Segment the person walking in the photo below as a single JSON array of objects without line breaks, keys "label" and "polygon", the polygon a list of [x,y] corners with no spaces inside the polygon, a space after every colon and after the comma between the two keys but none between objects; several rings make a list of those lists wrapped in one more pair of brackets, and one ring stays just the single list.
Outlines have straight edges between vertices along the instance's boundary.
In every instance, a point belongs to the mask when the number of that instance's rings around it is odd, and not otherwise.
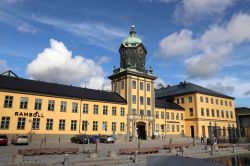
[{"label": "person walking", "polygon": [[201,143],[205,143],[203,133],[201,136]]}]

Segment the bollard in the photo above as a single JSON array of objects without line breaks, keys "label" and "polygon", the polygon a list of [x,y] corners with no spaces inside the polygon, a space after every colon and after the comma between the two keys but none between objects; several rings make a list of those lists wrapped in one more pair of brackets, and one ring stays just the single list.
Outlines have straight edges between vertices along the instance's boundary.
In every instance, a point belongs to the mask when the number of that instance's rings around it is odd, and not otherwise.
[{"label": "bollard", "polygon": [[233,150],[232,153],[236,153],[236,149],[235,145],[232,145]]},{"label": "bollard", "polygon": [[141,139],[139,139],[138,142],[138,149],[140,149],[141,145]]},{"label": "bollard", "polygon": [[184,148],[183,147],[181,148],[182,158],[184,155]]},{"label": "bollard", "polygon": [[99,140],[96,140],[96,147],[95,152],[98,153],[100,144],[99,145]]},{"label": "bollard", "polygon": [[214,146],[211,145],[211,150],[210,155],[214,156],[214,152],[215,154],[214,150]]},{"label": "bollard", "polygon": [[193,146],[196,146],[196,140],[197,139],[193,138]]},{"label": "bollard", "polygon": [[64,159],[63,166],[68,166],[68,157],[69,157],[67,153],[66,153],[64,157]]},{"label": "bollard", "polygon": [[135,151],[133,161],[133,163],[137,163],[137,159],[138,151]]},{"label": "bollard", "polygon": [[23,161],[23,155],[22,155],[17,154],[13,156],[13,160],[12,161],[14,166],[17,166],[22,165]]}]

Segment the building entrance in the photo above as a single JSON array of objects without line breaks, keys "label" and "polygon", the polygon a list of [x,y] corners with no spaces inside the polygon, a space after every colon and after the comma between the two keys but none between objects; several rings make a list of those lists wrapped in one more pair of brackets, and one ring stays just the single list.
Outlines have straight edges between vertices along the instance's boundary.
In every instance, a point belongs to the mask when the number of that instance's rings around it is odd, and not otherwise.
[{"label": "building entrance", "polygon": [[146,140],[147,136],[146,138],[146,123],[142,122],[137,122],[136,126],[137,128],[138,139],[145,140]]}]

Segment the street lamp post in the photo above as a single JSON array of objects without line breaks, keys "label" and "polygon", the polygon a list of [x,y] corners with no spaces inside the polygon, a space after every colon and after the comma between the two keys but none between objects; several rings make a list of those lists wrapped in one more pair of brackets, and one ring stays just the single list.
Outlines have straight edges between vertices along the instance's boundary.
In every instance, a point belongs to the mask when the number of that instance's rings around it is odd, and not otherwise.
[{"label": "street lamp post", "polygon": [[32,133],[33,125],[32,127],[33,123],[32,119],[29,119],[30,124],[31,122],[30,134],[30,138],[29,142],[32,143]]}]

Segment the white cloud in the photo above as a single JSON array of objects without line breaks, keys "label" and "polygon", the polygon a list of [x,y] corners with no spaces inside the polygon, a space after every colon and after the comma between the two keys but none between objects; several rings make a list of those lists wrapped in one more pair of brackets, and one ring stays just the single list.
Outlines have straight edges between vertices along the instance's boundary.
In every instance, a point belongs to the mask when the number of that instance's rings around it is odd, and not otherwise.
[{"label": "white cloud", "polygon": [[250,15],[241,13],[233,16],[228,22],[221,25],[214,25],[209,27],[200,37],[196,38],[192,38],[192,31],[184,29],[179,32],[181,33],[174,33],[170,35],[163,39],[159,46],[160,52],[165,56],[185,56],[189,55],[188,59],[185,60],[187,71],[188,77],[192,78],[203,77],[210,77],[215,75],[224,65],[224,63],[235,47],[245,42],[250,41],[250,32],[246,27],[250,27]]},{"label": "white cloud", "polygon": [[85,58],[82,56],[77,56],[73,57],[72,52],[67,49],[62,42],[59,42],[51,38],[50,43],[51,47],[46,49],[42,52],[37,55],[36,59],[31,62],[27,67],[27,72],[29,76],[33,79],[51,82],[57,82],[65,84],[82,85],[80,86],[97,89],[102,89],[104,81],[103,71],[101,66],[94,62],[93,60]]},{"label": "white cloud", "polygon": [[101,23],[89,22],[79,22],[81,23],[72,22],[64,20],[52,18],[42,17],[33,16],[33,17],[29,18],[34,21],[52,26],[70,33],[78,37],[84,38],[87,43],[105,48],[112,51],[117,51],[116,49],[118,45],[117,44],[121,39],[128,35],[129,34],[125,31],[121,30],[122,29],[113,26]]},{"label": "white cloud", "polygon": [[110,62],[112,58],[109,56],[102,56],[98,61],[97,63],[100,65],[106,63]]},{"label": "white cloud", "polygon": [[9,70],[9,68],[6,61],[5,60],[1,60],[0,58],[0,73],[2,73],[8,70]]},{"label": "white cloud", "polygon": [[192,82],[196,82],[198,84],[206,87],[212,90],[214,90],[225,94],[230,95],[237,98],[243,98],[250,97],[250,94],[247,93],[250,88],[250,80],[243,80],[239,78],[230,76],[226,76],[228,77],[217,78],[202,80],[192,80]]},{"label": "white cloud", "polygon": [[154,83],[155,88],[159,88],[159,85],[163,85],[165,87],[169,84],[164,80],[161,78],[157,78]]},{"label": "white cloud", "polygon": [[174,33],[164,38],[160,41],[159,47],[159,53],[157,53],[161,56],[167,56],[186,55],[192,53],[196,46],[194,45],[198,44],[192,38],[192,31],[184,29],[179,32],[181,33]]},{"label": "white cloud", "polygon": [[17,27],[17,29],[19,32],[28,33],[36,34],[38,32],[36,30],[27,23],[22,23],[21,25]]},{"label": "white cloud", "polygon": [[200,21],[204,19],[206,19],[211,16],[217,15],[222,13],[229,7],[233,4],[235,0],[182,0],[180,4],[177,7],[174,14],[175,18],[179,21],[185,24],[190,24],[191,22]]}]

